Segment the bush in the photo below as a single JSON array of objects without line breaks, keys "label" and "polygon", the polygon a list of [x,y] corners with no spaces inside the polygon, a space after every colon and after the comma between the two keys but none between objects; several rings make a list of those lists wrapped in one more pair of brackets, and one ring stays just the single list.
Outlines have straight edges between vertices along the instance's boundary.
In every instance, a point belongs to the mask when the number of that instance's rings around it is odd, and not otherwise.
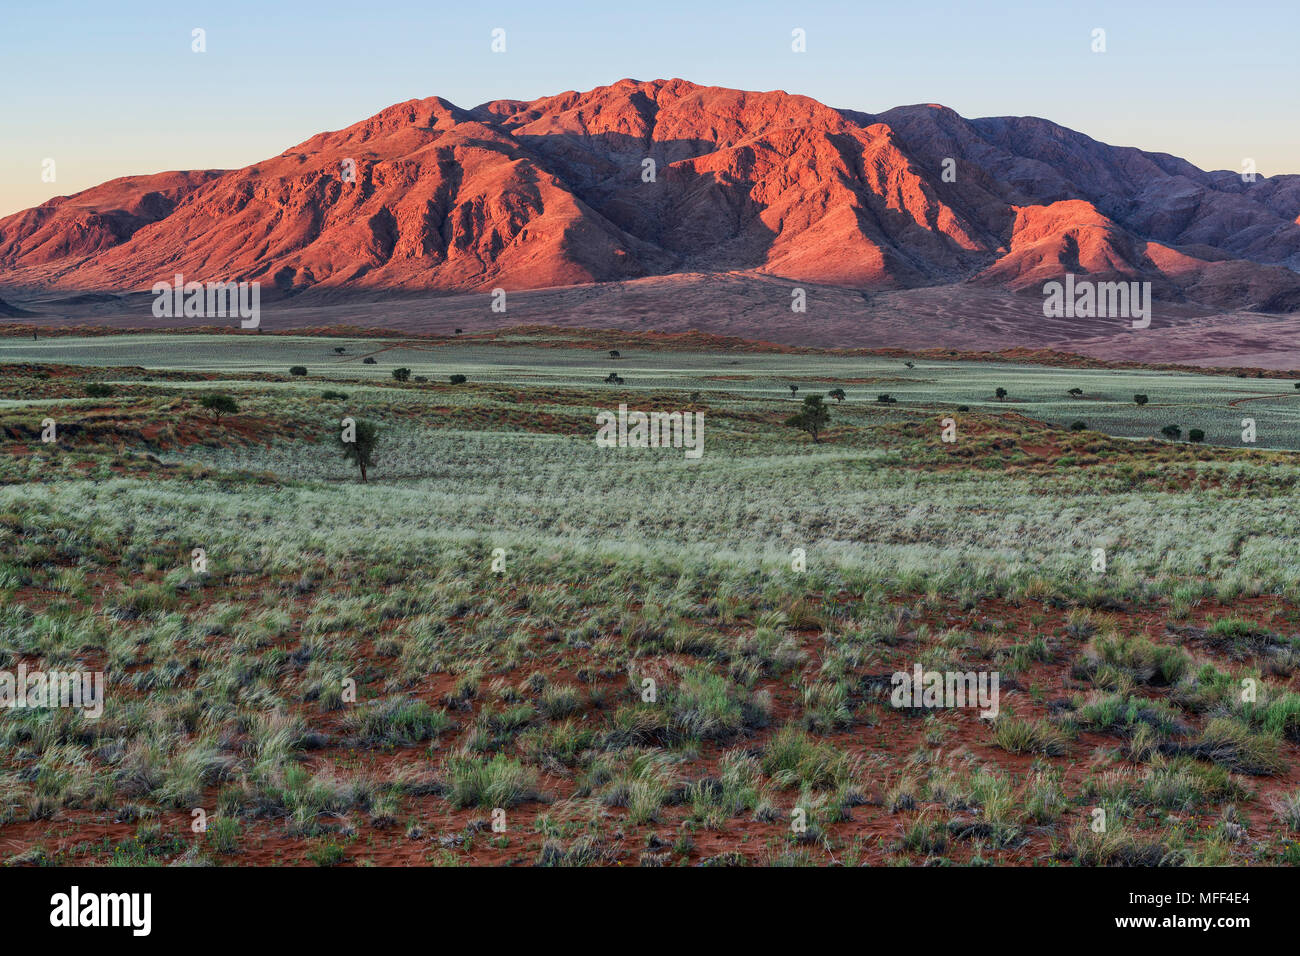
[{"label": "bush", "polygon": [[376,360],[372,357],[367,356],[363,360],[363,364],[369,365],[373,365],[377,364]]},{"label": "bush", "polygon": [[1087,424],[1081,420],[1076,420],[1069,425],[1069,429],[1072,431],[1083,431],[1087,429]]},{"label": "bush", "polygon": [[1066,742],[1059,732],[1045,721],[1029,721],[1003,717],[994,722],[993,729],[994,738],[996,745],[1011,753],[1034,753],[1056,756],[1064,754],[1066,750]]},{"label": "bush", "polygon": [[536,798],[537,773],[500,753],[487,761],[477,755],[448,755],[443,768],[443,775],[448,787],[447,799],[451,806],[458,809],[474,806],[493,808],[506,808]]},{"label": "bush", "polygon": [[1149,399],[1146,394],[1134,394],[1134,400],[1137,405],[1142,406],[1148,403]]},{"label": "bush", "polygon": [[452,374],[449,379],[450,383],[454,385],[464,384],[467,380],[466,376],[462,374]]},{"label": "bush", "polygon": [[406,382],[410,379],[411,373],[411,369],[404,367],[403,367],[393,369],[391,373],[393,378],[399,382]]},{"label": "bush", "polygon": [[877,395],[877,404],[897,404],[897,399],[893,398],[889,393],[882,393]]},{"label": "bush", "polygon": [[295,376],[307,376],[307,369],[303,366],[297,365],[291,367],[289,370],[289,374]]},{"label": "bush", "polygon": [[325,400],[344,400],[348,397],[347,394],[339,391],[331,390],[327,390],[321,393],[321,398]]},{"label": "bush", "polygon": [[1205,438],[1205,434],[1203,430],[1198,428],[1189,429],[1188,435],[1189,441],[1196,443],[1203,442]]},{"label": "bush", "polygon": [[86,386],[86,396],[94,398],[106,398],[114,395],[116,390],[112,386],[102,383],[91,383]]},{"label": "bush", "polygon": [[202,397],[199,403],[202,407],[212,412],[214,420],[219,422],[223,414],[235,414],[240,410],[237,403],[231,396],[223,394],[210,394]]},{"label": "bush", "polygon": [[1171,440],[1176,440],[1181,437],[1181,429],[1179,426],[1170,424],[1161,429],[1161,434],[1165,437]]},{"label": "bush", "polygon": [[785,420],[784,424],[807,432],[815,443],[819,442],[819,433],[828,426],[830,419],[829,408],[823,404],[823,396],[818,394],[810,394],[805,397],[802,409],[798,414],[791,416]]}]

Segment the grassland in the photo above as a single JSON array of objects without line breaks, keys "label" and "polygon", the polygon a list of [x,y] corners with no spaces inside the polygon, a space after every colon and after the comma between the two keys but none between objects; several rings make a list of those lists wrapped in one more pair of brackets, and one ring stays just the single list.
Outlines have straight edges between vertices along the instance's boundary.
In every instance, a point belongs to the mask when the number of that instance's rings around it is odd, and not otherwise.
[{"label": "grassland", "polygon": [[[66,710],[12,710],[0,721],[0,834],[11,862],[284,864],[1202,864],[1300,862],[1300,564],[1298,391],[1285,379],[924,359],[622,349],[621,357],[524,338],[505,343],[164,335],[0,341],[0,668],[102,669],[110,688],[101,719]],[[693,462],[674,449],[601,449],[593,443],[595,411],[628,406],[705,413],[705,455]],[[919,663],[927,669],[999,673],[1002,713],[988,722],[969,709],[893,707],[889,676]],[[337,448],[344,416],[378,422],[382,438],[366,484]],[[805,394],[845,389],[818,444],[783,423]],[[240,410],[219,420],[199,404],[210,392],[234,396]],[[1206,431],[1203,444],[1158,438],[1167,423]],[[1243,446],[1241,418],[1255,418],[1259,442]],[[39,440],[44,418],[58,423],[58,441]],[[942,441],[942,419],[955,420],[957,441]]]}]

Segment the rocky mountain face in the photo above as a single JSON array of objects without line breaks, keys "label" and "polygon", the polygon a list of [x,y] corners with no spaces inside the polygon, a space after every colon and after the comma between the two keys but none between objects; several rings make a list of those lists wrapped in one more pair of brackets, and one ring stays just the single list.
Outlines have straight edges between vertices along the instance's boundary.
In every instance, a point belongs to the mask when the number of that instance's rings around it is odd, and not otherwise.
[{"label": "rocky mountain face", "polygon": [[286,296],[313,290],[519,290],[682,274],[757,274],[878,292],[966,283],[1006,290],[1034,290],[1067,272],[1099,279],[1149,280],[1157,298],[1224,309],[1288,312],[1300,309],[1300,176],[1260,177],[1249,183],[1233,172],[1206,172],[1170,155],[1110,146],[1036,117],[967,119],[939,105],[908,106],[876,115],[831,108],[807,97],[697,86],[681,80],[622,81],[610,86],[530,101],[496,101],[465,110],[437,97],[401,103],[341,131],[322,133],[276,157],[241,170],[176,172],[120,179],[0,220],[0,287],[131,292],[183,273],[188,282],[259,280]]}]

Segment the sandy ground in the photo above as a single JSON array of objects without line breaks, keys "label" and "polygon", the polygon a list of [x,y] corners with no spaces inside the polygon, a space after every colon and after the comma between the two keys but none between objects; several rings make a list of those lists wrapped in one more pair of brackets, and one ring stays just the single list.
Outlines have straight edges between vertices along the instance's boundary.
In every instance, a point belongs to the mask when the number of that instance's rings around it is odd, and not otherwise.
[{"label": "sandy ground", "polygon": [[[341,325],[432,333],[469,332],[531,324],[669,332],[698,331],[785,344],[819,347],[959,348],[969,350],[997,350],[1016,346],[1057,348],[1103,359],[1283,369],[1300,368],[1300,317],[1245,313],[1217,314],[1189,305],[1156,302],[1150,328],[1135,330],[1123,319],[1045,319],[1040,297],[959,285],[900,291],[866,292],[741,273],[655,277],[625,282],[506,292],[504,311],[493,311],[491,293],[363,296],[315,291],[291,298],[262,297],[261,323],[268,330]],[[153,315],[150,293],[76,295],[0,289],[0,298],[33,314],[0,321],[42,325],[101,325],[140,329],[221,324],[221,319],[157,319]],[[807,311],[792,311],[793,294],[803,289]]]}]

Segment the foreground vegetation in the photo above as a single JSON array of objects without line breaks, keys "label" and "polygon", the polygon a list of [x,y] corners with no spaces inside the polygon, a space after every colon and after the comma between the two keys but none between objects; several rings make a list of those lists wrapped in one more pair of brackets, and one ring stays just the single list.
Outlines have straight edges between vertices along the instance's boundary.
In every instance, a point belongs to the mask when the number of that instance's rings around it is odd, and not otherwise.
[{"label": "foreground vegetation", "polygon": [[[625,349],[590,374],[590,357],[552,348],[546,365],[466,353],[324,367],[274,344],[268,369],[131,369],[29,364],[0,366],[0,669],[102,669],[110,691],[98,721],[71,710],[11,710],[0,718],[0,827],[15,863],[844,864],[988,863],[1186,865],[1300,862],[1300,645],[1295,453],[1071,430],[1080,413],[1036,419],[1006,399],[1042,386],[1042,373],[1096,392],[1079,370],[889,368],[838,378],[819,365],[797,382],[770,357],[648,356]],[[596,448],[594,412],[619,406],[705,413],[704,457],[692,462],[675,449]],[[892,706],[889,676],[921,664],[926,670],[998,673],[1001,713]],[[1123,372],[1126,407],[1194,423],[1161,374]],[[366,484],[338,443],[345,417],[374,426]],[[57,423],[57,440],[41,442],[43,419]],[[805,416],[816,393],[816,441]],[[1228,434],[1197,411],[1210,436]]]}]

